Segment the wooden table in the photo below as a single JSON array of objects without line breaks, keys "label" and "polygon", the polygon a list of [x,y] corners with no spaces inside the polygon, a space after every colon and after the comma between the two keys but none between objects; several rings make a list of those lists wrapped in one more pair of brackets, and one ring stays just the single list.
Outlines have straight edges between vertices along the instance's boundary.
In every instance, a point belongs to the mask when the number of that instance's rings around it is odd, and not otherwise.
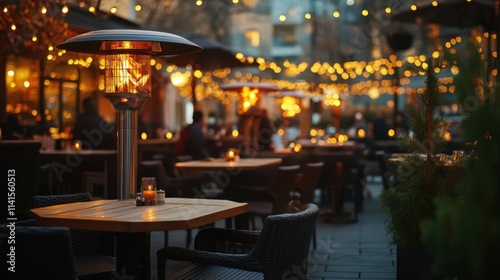
[{"label": "wooden table", "polygon": [[309,139],[299,139],[296,144],[300,144],[302,146],[302,150],[306,152],[323,151],[340,151],[355,150],[363,146],[354,141],[348,141],[340,143],[339,142],[333,143],[329,143],[323,140],[319,140],[313,144]]},{"label": "wooden table", "polygon": [[36,217],[37,224],[44,226],[59,226],[77,229],[117,232],[117,271],[121,274],[124,267],[127,275],[137,276],[133,279],[150,279],[150,231],[159,231],[192,229],[245,213],[247,212],[247,204],[225,200],[206,199],[166,198],[165,204],[152,206],[136,206],[135,201],[99,200],[51,206],[33,209],[31,211]]},{"label": "wooden table", "polygon": [[281,158],[243,158],[237,161],[226,161],[223,159],[201,160],[188,161],[184,162],[179,162],[175,164],[175,168],[179,169],[200,170],[208,170],[212,171],[223,170],[239,169],[244,170],[254,170],[262,168],[269,166],[281,164],[282,160]]},{"label": "wooden table", "polygon": [[[266,185],[268,180],[271,180],[275,174],[275,170],[282,162],[282,158],[242,158],[237,161],[226,161],[222,159],[203,160],[199,160],[183,162],[179,162],[175,164],[175,168],[185,171],[191,172],[192,171],[200,173],[206,171],[206,176],[202,176],[203,183],[212,186],[207,190],[202,190],[198,195],[205,197],[216,197],[223,194],[225,188],[229,188],[232,183],[238,184],[243,182],[248,183],[249,175],[251,176],[251,180],[255,180],[261,185]],[[248,229],[248,217],[245,215],[240,215],[235,218],[235,227],[241,229]],[[226,227],[231,228],[233,223],[230,219],[226,219]],[[249,171],[251,174],[244,174]],[[197,175],[188,174],[192,176]]]}]

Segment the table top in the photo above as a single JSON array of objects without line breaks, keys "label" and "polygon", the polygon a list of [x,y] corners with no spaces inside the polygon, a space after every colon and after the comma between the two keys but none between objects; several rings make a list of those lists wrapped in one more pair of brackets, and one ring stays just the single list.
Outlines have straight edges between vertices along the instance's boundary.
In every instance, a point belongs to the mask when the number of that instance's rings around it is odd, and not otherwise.
[{"label": "table top", "polygon": [[[408,162],[412,163],[412,159],[419,158],[423,160],[427,160],[427,154],[419,153],[393,153],[390,157],[386,159],[389,164],[394,164],[396,165],[404,162]],[[454,160],[452,155],[449,155],[441,153],[439,154],[433,154],[431,155],[434,161],[439,165],[447,167],[463,167],[463,162],[460,160]]]},{"label": "table top", "polygon": [[297,144],[299,144],[304,147],[317,147],[332,148],[355,147],[359,144],[354,141],[350,141],[350,140],[343,142],[328,143],[327,141],[321,140],[318,141],[314,143],[310,141],[312,140],[306,139],[301,139],[297,141]]},{"label": "table top", "polygon": [[117,232],[142,232],[189,229],[195,228],[247,212],[247,203],[240,203],[227,200],[184,198],[165,198],[165,204],[150,206],[135,206],[135,200],[120,201],[116,200],[98,200],[57,205],[32,209],[31,211],[36,217],[37,224],[44,226],[60,226],[78,229]]},{"label": "table top", "polygon": [[164,144],[175,144],[179,141],[178,140],[177,138],[168,139],[164,138],[158,138],[154,139],[139,140],[137,145],[147,145]]},{"label": "table top", "polygon": [[273,150],[272,153],[279,154],[283,154],[288,155],[286,154],[291,154],[295,153],[292,149],[288,148],[277,148]]},{"label": "table top", "polygon": [[179,162],[175,164],[175,168],[179,169],[204,170],[222,170],[233,169],[252,170],[261,168],[272,165],[277,165],[281,164],[282,160],[281,158],[243,158],[236,161],[227,161],[223,159],[201,160],[188,161],[184,162]]},{"label": "table top", "polygon": [[83,156],[84,155],[104,155],[102,156],[111,155],[115,155],[117,154],[117,150],[102,150],[90,149],[88,150],[81,150],[77,151],[73,150],[40,150],[40,155],[73,155],[78,154]]}]

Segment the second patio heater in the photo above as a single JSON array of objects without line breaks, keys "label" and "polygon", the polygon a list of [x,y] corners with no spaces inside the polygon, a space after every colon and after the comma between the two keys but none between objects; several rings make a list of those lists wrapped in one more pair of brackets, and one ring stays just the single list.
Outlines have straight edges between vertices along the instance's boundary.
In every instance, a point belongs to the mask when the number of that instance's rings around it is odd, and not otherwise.
[{"label": "second patio heater", "polygon": [[128,200],[136,193],[137,175],[137,140],[138,110],[151,95],[152,76],[151,67],[151,56],[179,55],[198,51],[202,48],[180,36],[168,33],[143,30],[114,29],[108,30],[91,31],[74,37],[57,46],[60,49],[75,52],[105,55],[105,96],[117,111],[117,129],[118,133],[117,150],[117,200]]},{"label": "second patio heater", "polygon": [[[224,84],[219,87],[223,90],[237,92],[240,96],[238,103],[237,112],[240,117],[244,118],[243,130],[244,143],[245,145],[243,153],[248,155],[258,151],[258,138],[254,136],[259,135],[259,125],[261,113],[260,104],[260,100],[263,93],[277,92],[281,90],[280,88],[272,84],[258,83],[230,83],[228,84]],[[254,137],[250,137],[252,133]]]},{"label": "second patio heater", "polygon": [[288,138],[288,133],[289,120],[294,117],[298,115],[302,110],[301,105],[301,99],[306,97],[306,95],[298,91],[290,90],[286,90],[288,91],[283,91],[276,95],[275,97],[279,99],[280,107],[282,111],[283,121],[283,131],[282,140],[284,147],[289,147]]}]

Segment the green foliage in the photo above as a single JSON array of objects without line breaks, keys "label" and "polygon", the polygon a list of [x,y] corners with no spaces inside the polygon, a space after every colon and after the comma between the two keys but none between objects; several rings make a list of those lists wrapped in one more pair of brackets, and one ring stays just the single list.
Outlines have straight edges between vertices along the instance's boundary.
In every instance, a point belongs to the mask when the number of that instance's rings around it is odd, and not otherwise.
[{"label": "green foliage", "polygon": [[434,257],[434,272],[437,276],[455,279],[497,279],[500,274],[500,267],[498,263],[500,259],[500,131],[500,89],[488,85],[484,62],[478,48],[473,46],[468,59],[458,60],[460,76],[456,84],[460,94],[460,103],[464,113],[467,117],[463,122],[466,141],[475,143],[473,150],[473,156],[468,159],[465,166],[469,179],[463,187],[460,199],[456,200],[441,198],[436,200],[436,216],[432,219],[424,221],[422,232],[425,246]]},{"label": "green foliage", "polygon": [[441,102],[441,94],[438,89],[439,84],[434,72],[434,68],[430,62],[427,70],[426,90],[419,96],[421,103],[420,109],[415,106],[409,106],[410,119],[414,132],[412,136],[404,135],[402,141],[401,148],[409,154],[398,166],[398,182],[390,188],[382,191],[380,197],[383,210],[388,213],[387,231],[391,234],[393,243],[401,248],[421,248],[423,245],[421,241],[421,226],[424,219],[433,218],[435,211],[434,198],[442,196],[455,195],[457,186],[463,179],[459,170],[439,164],[439,158],[438,154],[443,143],[439,134],[440,130],[441,120],[436,114]]}]

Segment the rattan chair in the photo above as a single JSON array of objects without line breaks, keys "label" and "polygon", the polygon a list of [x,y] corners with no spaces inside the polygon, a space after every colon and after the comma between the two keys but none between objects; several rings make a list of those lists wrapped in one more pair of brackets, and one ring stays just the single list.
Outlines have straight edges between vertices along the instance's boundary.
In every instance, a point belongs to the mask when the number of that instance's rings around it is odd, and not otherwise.
[{"label": "rattan chair", "polygon": [[[248,203],[248,214],[253,230],[256,230],[255,221],[256,218],[261,218],[263,222],[267,216],[274,214],[279,214],[286,213],[288,208],[288,203],[290,200],[290,194],[295,187],[295,185],[300,176],[300,165],[292,165],[290,166],[281,166],[279,167],[273,180],[267,186],[249,186],[237,184],[230,184],[224,191],[225,198],[232,200],[246,202]],[[241,225],[237,227],[243,229],[249,228]]]},{"label": "rattan chair", "polygon": [[[116,260],[114,250],[114,237],[111,233],[96,231],[70,229],[72,249],[75,261],[77,275],[81,279],[92,279],[106,276],[109,280],[112,276],[111,272],[116,271]],[[77,202],[83,202],[92,200],[90,193],[78,193],[74,194],[41,196],[34,196],[32,199],[32,207],[35,208]]]},{"label": "rattan chair", "polygon": [[[0,249],[3,261],[2,272],[0,273],[1,279],[48,279],[71,280],[79,279],[76,273],[74,260],[71,246],[70,233],[68,228],[62,227],[52,227],[22,226],[18,224],[15,228],[15,245],[8,244],[8,236],[12,236],[11,229],[5,225],[0,226]],[[8,254],[12,254],[11,250],[11,246],[15,247],[14,256],[12,260]],[[12,266],[8,262],[13,260],[12,263],[15,273],[6,269]]]},{"label": "rattan chair", "polygon": [[[165,247],[157,251],[158,279],[166,279],[166,259],[193,262],[190,266],[168,278],[170,279],[298,279],[306,278],[308,265],[307,260],[312,236],[319,212],[318,207],[314,204],[308,204],[303,211],[296,213],[289,213],[267,216],[261,232],[237,230],[221,228],[205,228],[198,233],[195,239],[195,250],[176,247]],[[256,244],[250,252],[237,254],[218,252],[216,245],[224,241]]]}]

